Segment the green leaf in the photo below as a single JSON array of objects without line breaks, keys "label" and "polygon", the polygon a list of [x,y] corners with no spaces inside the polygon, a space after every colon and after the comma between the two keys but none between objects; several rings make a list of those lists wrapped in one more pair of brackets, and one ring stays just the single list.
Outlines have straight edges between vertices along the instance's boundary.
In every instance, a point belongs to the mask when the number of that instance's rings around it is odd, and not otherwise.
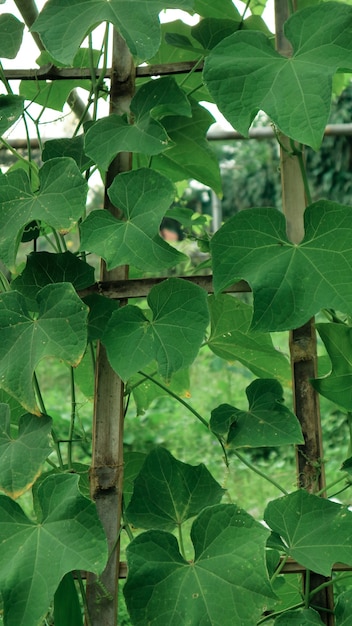
[{"label": "green leaf", "polygon": [[4,134],[17,120],[22,114],[24,109],[24,101],[22,97],[15,95],[0,95],[0,136]]},{"label": "green leaf", "polygon": [[124,477],[123,488],[124,508],[127,508],[131,499],[133,492],[133,484],[135,479],[139,473],[147,455],[144,453],[133,451],[126,451],[124,454]]},{"label": "green leaf", "polygon": [[352,411],[352,357],[350,349],[345,349],[351,345],[352,333],[352,328],[341,324],[330,324],[316,324],[317,329],[331,360],[332,370],[328,376],[310,381],[312,385],[319,393],[348,411]]},{"label": "green leaf", "polygon": [[195,552],[194,560],[189,563],[179,554],[176,537],[163,531],[148,531],[135,538],[127,547],[127,554],[129,574],[124,590],[127,606],[134,626],[143,626],[148,623],[158,626],[184,626],[188,624],[210,624],[214,626],[233,626],[237,624],[252,626],[259,618],[269,599],[275,598],[267,577],[264,550],[268,531],[245,512],[234,505],[219,505],[205,509],[193,523],[191,536]]},{"label": "green leaf", "polygon": [[227,437],[227,442],[237,448],[244,447],[278,446],[293,443],[304,443],[299,423],[296,417],[284,404],[282,387],[278,381],[270,379],[259,379],[252,382],[246,389],[249,407],[249,411],[243,411],[227,404],[222,404],[211,412],[210,426],[211,430],[219,435]]},{"label": "green leaf", "polygon": [[15,59],[22,43],[24,24],[17,19],[14,15],[7,13],[0,15],[0,57]]},{"label": "green leaf", "polygon": [[59,157],[69,157],[73,158],[82,173],[94,164],[93,160],[86,156],[84,149],[84,134],[71,138],[64,138],[49,140],[45,141],[42,157],[43,162]]},{"label": "green leaf", "polygon": [[274,622],[275,626],[323,626],[324,623],[321,619],[318,613],[312,608],[306,609],[300,609],[296,610],[288,611],[276,618]]},{"label": "green leaf", "polygon": [[240,22],[223,18],[222,19],[216,18],[203,18],[197,25],[192,28],[192,35],[202,46],[206,50],[210,50],[216,46],[221,41],[238,30]]},{"label": "green leaf", "polygon": [[210,295],[209,302],[211,321],[211,332],[208,342],[210,349],[218,356],[231,362],[237,360],[259,377],[264,378],[277,378],[282,383],[288,385],[291,380],[291,374],[289,362],[285,355],[274,348],[270,334],[251,330],[250,325],[253,311],[251,307],[238,299],[226,294],[221,294],[216,297]]},{"label": "green leaf", "polygon": [[282,132],[294,139],[318,150],[322,140],[325,126],[329,118],[332,90],[332,79],[338,68],[352,69],[351,19],[352,8],[341,3],[327,2],[294,13],[286,23],[284,28],[287,39],[292,43],[293,55],[289,58],[280,55],[273,47],[271,40],[262,33],[254,31],[239,31],[219,43],[206,58],[204,70],[204,79],[209,90],[222,113],[237,130],[246,136],[253,119],[259,110],[264,110]]},{"label": "green leaf", "polygon": [[82,612],[81,610],[79,597],[77,591],[71,571],[63,577],[54,595],[54,620],[55,626],[83,626]]},{"label": "green leaf", "polygon": [[70,158],[57,158],[46,162],[40,170],[40,189],[36,192],[32,191],[28,177],[23,170],[18,170],[0,177],[0,230],[0,255],[5,263],[11,265],[14,261],[20,239],[25,225],[32,220],[43,220],[47,225],[64,233],[71,229],[84,212],[87,192],[87,184],[74,161]]},{"label": "green leaf", "polygon": [[19,419],[17,438],[13,437],[10,425],[10,412],[8,404],[0,404],[0,489],[13,498],[17,498],[30,488],[35,481],[41,470],[42,464],[52,451],[49,442],[52,420],[46,416],[37,417],[29,414],[24,415]]},{"label": "green leaf", "polygon": [[143,61],[153,56],[157,50],[160,43],[160,26],[158,16],[161,10],[167,8],[174,8],[192,11],[193,7],[193,0],[148,0],[148,4],[143,0],[64,0],[49,0],[33,25],[31,30],[39,33],[46,48],[54,57],[64,63],[71,64],[74,56],[87,33],[103,21],[110,21],[124,38],[131,52],[139,61]]},{"label": "green leaf", "polygon": [[147,529],[156,529],[171,531],[182,524],[188,519],[197,515],[203,508],[219,503],[225,491],[214,479],[204,464],[193,466],[182,462],[174,458],[169,451],[163,448],[157,448],[148,454],[138,475],[135,479],[132,497],[126,512],[127,519],[136,527]]},{"label": "green leaf", "polygon": [[128,305],[118,310],[112,315],[102,340],[106,347],[109,360],[115,371],[125,380],[149,364],[153,360],[157,361],[160,375],[167,380],[178,370],[189,366],[194,360],[203,341],[208,321],[208,310],[205,292],[199,287],[181,279],[171,278],[152,288],[148,297],[147,301],[152,313],[151,321],[137,306]]},{"label": "green leaf", "polygon": [[336,626],[349,626],[349,624],[352,612],[352,590],[350,589],[338,595],[335,610]]},{"label": "green leaf", "polygon": [[221,19],[240,20],[241,16],[231,0],[222,0],[221,4],[215,3],[214,0],[194,0],[194,6],[195,12],[204,17],[216,18]]},{"label": "green leaf", "polygon": [[123,211],[125,217],[124,221],[117,219],[108,212],[100,210],[93,211],[81,225],[81,249],[90,251],[103,257],[106,261],[109,269],[124,264],[128,264],[145,271],[173,266],[184,259],[184,255],[180,253],[161,238],[159,232],[161,220],[174,198],[174,189],[172,184],[167,178],[152,170],[145,168],[121,174],[115,178],[108,191],[109,196],[113,204]]},{"label": "green leaf", "polygon": [[170,139],[174,143],[163,152],[153,157],[152,167],[174,181],[186,180],[193,178],[212,188],[216,193],[221,194],[222,186],[218,161],[205,136],[209,127],[214,121],[211,114],[196,102],[192,101],[192,119],[179,116],[168,117],[163,121],[163,125]]},{"label": "green leaf", "polygon": [[94,504],[78,492],[78,476],[63,474],[48,477],[38,489],[38,497],[41,509],[41,517],[36,523],[28,519],[20,507],[7,496],[0,496],[0,540],[2,548],[0,558],[0,587],[3,597],[5,622],[7,626],[37,626],[45,615],[56,589],[64,575],[70,571],[79,569],[100,573],[104,567],[107,556],[107,548],[104,532],[98,518]]},{"label": "green leaf", "polygon": [[30,311],[36,311],[38,306],[36,298],[41,288],[49,284],[64,282],[70,282],[76,290],[83,289],[94,283],[94,268],[68,251],[62,253],[34,252],[28,255],[26,265],[22,273],[12,282],[12,289],[21,292],[26,299],[27,306]]},{"label": "green leaf", "polygon": [[131,102],[131,111],[134,117],[133,125],[124,117],[116,115],[111,115],[98,121],[88,129],[85,141],[85,152],[98,164],[101,169],[105,170],[116,154],[122,151],[128,151],[151,155],[158,154],[167,148],[170,142],[164,128],[157,120],[177,113],[182,116],[191,117],[191,106],[185,94],[178,86],[175,80],[171,77],[166,77],[156,80],[152,80],[142,85],[137,92]]},{"label": "green leaf", "polygon": [[[137,415],[143,415],[155,399],[164,396],[168,396],[168,393],[150,380],[144,378],[141,374],[137,374],[129,379],[128,384],[128,389],[131,389],[136,406],[137,411]],[[190,397],[190,384],[189,369],[183,369],[177,371],[172,377],[168,385],[169,390],[181,397]],[[157,368],[156,364],[152,363],[149,366],[144,368],[145,372],[153,377],[157,381],[165,383],[156,372]]]},{"label": "green leaf", "polygon": [[272,208],[249,209],[240,212],[223,225],[210,242],[213,259],[214,289],[216,293],[239,279],[246,279],[252,288],[254,296],[254,313],[251,328],[258,330],[286,330],[301,326],[321,309],[325,307],[343,311],[352,311],[352,287],[350,279],[352,264],[352,252],[350,244],[352,237],[352,208],[320,199],[305,210],[305,237],[299,245],[293,244],[287,239],[284,214]]},{"label": "green leaf", "polygon": [[32,383],[34,370],[43,358],[49,356],[57,357],[74,366],[78,364],[83,355],[86,345],[87,328],[86,330],[87,309],[69,283],[46,285],[37,295],[39,315],[33,318],[29,315],[24,297],[19,292],[7,292],[0,295],[0,343],[2,347],[0,358],[0,384],[9,394],[13,396],[31,413],[40,415],[35,399]]},{"label": "green leaf", "polygon": [[326,499],[310,494],[303,490],[299,490],[269,503],[264,514],[264,519],[273,531],[281,535],[287,550],[287,554],[297,561],[306,568],[324,576],[330,576],[332,565],[338,562],[352,564],[352,514],[347,507],[335,503]]},{"label": "green leaf", "polygon": [[113,312],[119,308],[119,302],[108,298],[98,294],[91,294],[83,298],[83,302],[89,307],[88,322],[88,341],[93,341],[100,340],[104,333],[108,322]]}]

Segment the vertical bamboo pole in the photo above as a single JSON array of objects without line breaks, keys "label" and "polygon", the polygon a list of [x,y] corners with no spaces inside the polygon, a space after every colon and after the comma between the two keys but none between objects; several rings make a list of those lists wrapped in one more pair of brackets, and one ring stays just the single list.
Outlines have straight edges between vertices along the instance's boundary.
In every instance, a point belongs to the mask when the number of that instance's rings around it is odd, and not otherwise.
[{"label": "vertical bamboo pole", "polygon": [[[119,573],[120,549],[119,536],[120,532],[123,478],[123,446],[124,394],[123,382],[110,366],[104,347],[99,343],[97,353],[95,387],[95,396],[92,445],[92,462],[90,475],[91,487],[91,494],[96,503],[98,514],[105,530],[109,548],[109,561],[99,581],[92,575],[87,576],[87,602],[91,626],[115,626],[117,622],[117,597]],[[112,72],[110,99],[110,113],[127,113],[134,90],[134,80],[135,72],[132,57],[124,41],[118,33],[114,32]],[[131,155],[127,153],[120,153],[109,167],[106,182],[106,189],[110,186],[115,176],[120,172],[131,169]],[[126,279],[128,275],[128,267],[122,266],[108,272],[103,261],[101,267],[101,281]],[[112,205],[105,191],[104,207],[117,217],[121,217],[119,208]]]},{"label": "vertical bamboo pole", "polygon": [[[296,459],[298,479],[298,485],[312,493],[324,488],[325,482],[320,414],[318,395],[310,384],[310,379],[315,378],[317,374],[317,362],[316,339],[314,320],[310,320],[303,327],[293,330],[290,334],[290,349],[292,373],[294,404],[295,412],[300,422],[305,443],[296,448]],[[280,134],[280,155],[283,209],[285,213],[288,237],[292,243],[297,244],[304,238],[304,212],[306,205],[305,191],[298,158],[292,152],[291,140]],[[289,57],[292,53],[291,47],[284,35],[283,27],[284,23],[289,16],[288,1],[275,0],[276,48],[283,55]],[[314,605],[321,607],[320,616],[326,626],[334,626],[334,616],[325,610],[333,610],[333,597],[331,588],[327,588],[314,597]],[[311,572],[309,581],[310,589],[314,589],[327,579]]]}]

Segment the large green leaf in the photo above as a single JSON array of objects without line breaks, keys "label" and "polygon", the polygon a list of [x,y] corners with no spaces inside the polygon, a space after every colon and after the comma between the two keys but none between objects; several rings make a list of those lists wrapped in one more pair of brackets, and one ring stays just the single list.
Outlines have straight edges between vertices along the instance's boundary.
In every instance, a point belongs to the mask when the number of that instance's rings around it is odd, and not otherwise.
[{"label": "large green leaf", "polygon": [[256,376],[264,378],[276,378],[286,385],[291,381],[290,365],[286,356],[274,348],[272,340],[269,334],[251,330],[250,325],[253,311],[252,307],[246,304],[238,299],[226,294],[221,294],[216,297],[210,295],[209,302],[211,321],[211,332],[208,342],[210,349],[218,356],[229,361],[238,361],[253,372]]},{"label": "large green leaf", "polygon": [[315,610],[311,608],[305,609],[301,609],[289,611],[284,613],[280,616],[274,622],[275,626],[323,626],[324,623],[321,619],[319,615]]},{"label": "large green leaf", "polygon": [[278,381],[271,379],[259,379],[252,382],[246,389],[249,407],[249,411],[244,411],[227,404],[222,404],[211,412],[210,429],[217,434],[227,438],[227,443],[239,447],[251,447],[276,446],[294,443],[304,443],[299,423],[296,417],[284,404],[282,387]]},{"label": "large green leaf", "polygon": [[264,514],[265,521],[274,532],[281,536],[288,554],[306,568],[325,576],[330,576],[332,565],[338,562],[352,565],[352,514],[347,507],[308,493],[304,490],[299,490],[269,503]]},{"label": "large green leaf", "polygon": [[10,423],[10,412],[8,404],[0,404],[0,489],[13,498],[17,498],[32,486],[40,472],[43,463],[52,450],[49,444],[49,436],[53,420],[46,416],[39,417],[28,414],[22,416],[19,420],[17,438],[12,435]]},{"label": "large green leaf", "polygon": [[337,602],[335,608],[336,626],[348,626],[351,618],[352,612],[352,589],[349,589],[338,596]]},{"label": "large green leaf", "polygon": [[158,120],[166,116],[178,114],[182,116],[191,117],[191,106],[185,94],[178,86],[173,77],[165,77],[157,80],[152,80],[142,85],[133,98],[130,106],[133,117],[133,124],[129,123],[125,117],[115,115],[111,115],[96,122],[87,132],[85,142],[85,152],[98,164],[101,169],[106,170],[109,164],[119,151],[128,151],[152,155],[158,154],[166,149],[170,142],[165,130]]},{"label": "large green leaf", "polygon": [[204,464],[193,466],[175,459],[167,449],[157,448],[149,453],[138,475],[135,479],[132,497],[126,512],[127,518],[135,527],[172,531],[188,519],[197,515],[206,507],[219,503],[225,491],[211,475]]},{"label": "large green leaf", "polygon": [[210,17],[222,19],[224,18],[232,20],[240,20],[240,15],[238,11],[233,4],[232,0],[222,0],[221,5],[213,1],[215,0],[194,0],[194,5],[195,11],[203,17]]},{"label": "large green leaf", "polygon": [[167,178],[152,170],[144,168],[121,174],[115,178],[108,191],[112,203],[123,211],[125,217],[124,221],[116,219],[109,212],[100,210],[93,211],[81,225],[81,249],[93,252],[104,258],[109,269],[119,265],[128,264],[145,271],[174,266],[186,257],[162,239],[159,233],[160,224],[163,217],[173,200],[175,192],[172,184]]},{"label": "large green leaf", "polygon": [[9,394],[13,396],[30,412],[34,414],[41,414],[36,403],[32,384],[34,371],[41,359],[48,356],[53,356],[61,359],[73,365],[77,365],[82,357],[86,346],[87,332],[86,323],[88,311],[70,284],[66,283],[46,285],[37,295],[39,315],[34,318],[29,315],[24,297],[18,292],[7,292],[0,295],[0,342],[1,346],[0,363],[0,384]]},{"label": "large green leaf", "polygon": [[0,15],[0,57],[15,58],[21,46],[23,34],[24,24],[17,19],[14,15],[7,13]]},{"label": "large green leaf", "polygon": [[214,289],[218,292],[239,279],[245,279],[252,286],[254,297],[254,311],[252,327],[258,330],[285,330],[301,326],[312,316],[325,307],[347,312],[352,311],[352,284],[350,280],[352,269],[352,251],[350,243],[352,238],[352,208],[320,199],[305,210],[305,237],[299,245],[292,244],[287,238],[284,215],[277,210],[268,208],[252,209],[242,211],[229,220],[214,236],[210,244],[213,257]]},{"label": "large green leaf", "polygon": [[4,262],[11,265],[14,261],[20,239],[25,225],[32,220],[42,220],[48,225],[64,233],[71,229],[85,210],[87,184],[73,159],[66,157],[49,160],[40,168],[40,189],[36,192],[32,191],[29,179],[23,169],[11,172],[0,177],[0,255]]},{"label": "large green leaf", "polygon": [[238,131],[245,135],[258,111],[263,109],[282,132],[296,140],[319,149],[330,111],[333,75],[340,68],[352,69],[352,28],[351,23],[352,7],[336,2],[325,2],[293,14],[285,25],[285,33],[293,48],[293,55],[289,58],[281,56],[273,47],[271,40],[260,32],[240,31],[225,39],[214,48],[205,61],[204,78],[207,86],[223,114]]},{"label": "large green leaf", "polygon": [[28,309],[31,311],[37,310],[38,304],[36,298],[41,288],[51,283],[70,282],[76,290],[82,289],[91,285],[94,283],[94,268],[68,251],[63,253],[33,252],[28,256],[26,265],[22,273],[12,282],[12,289],[18,291],[24,295],[26,299]]},{"label": "large green leaf", "polygon": [[124,38],[132,53],[140,61],[150,58],[157,50],[160,43],[160,26],[158,16],[161,10],[165,8],[177,8],[191,11],[193,7],[193,0],[137,0],[49,0],[46,4],[31,29],[39,33],[46,48],[54,57],[64,63],[71,64],[74,56],[87,33],[104,20],[111,22]]},{"label": "large green leaf", "polygon": [[17,120],[22,114],[24,109],[24,99],[20,96],[9,94],[11,95],[0,95],[0,136],[4,134]]},{"label": "large green leaf", "polygon": [[78,489],[78,477],[71,474],[62,474],[48,477],[38,488],[38,498],[41,516],[37,523],[28,519],[18,504],[6,496],[0,496],[0,541],[1,545],[0,564],[0,589],[3,595],[5,619],[6,626],[38,626],[42,621],[62,577],[71,570],[80,569],[100,573],[104,566],[107,556],[106,540],[93,503],[81,495]]},{"label": "large green leaf", "polygon": [[163,125],[169,137],[174,144],[167,148],[164,152],[153,157],[151,166],[175,181],[186,180],[193,178],[212,188],[216,193],[221,194],[222,186],[218,161],[205,136],[209,127],[215,121],[210,113],[196,102],[192,100],[192,118],[187,118],[183,116],[172,116],[163,120]]},{"label": "large green leaf", "polygon": [[259,618],[268,601],[275,597],[268,581],[265,560],[265,547],[268,531],[245,512],[234,505],[218,505],[205,509],[193,523],[191,535],[195,553],[194,558],[189,564],[179,553],[176,537],[163,531],[147,531],[132,541],[127,548],[129,574],[124,589],[126,601],[134,626],[144,626],[148,623],[158,626],[185,626],[199,624],[217,626],[253,626]]},{"label": "large green leaf", "polygon": [[84,149],[84,135],[82,134],[71,138],[59,138],[45,141],[42,157],[43,162],[59,157],[72,157],[74,160],[82,173],[94,164],[93,160],[86,156]]},{"label": "large green leaf", "polygon": [[316,324],[317,329],[331,360],[332,370],[328,376],[310,381],[314,388],[322,395],[326,397],[333,402],[343,407],[348,411],[352,411],[352,328],[341,324],[334,324]]},{"label": "large green leaf", "polygon": [[72,572],[68,572],[62,579],[54,595],[54,622],[55,626],[83,626],[83,619],[79,596]]},{"label": "large green leaf", "polygon": [[171,278],[152,288],[147,300],[152,313],[152,319],[136,306],[128,305],[116,311],[111,317],[102,340],[106,347],[110,363],[124,381],[155,359],[158,364],[159,372],[165,379],[169,380],[174,372],[191,364],[196,356],[203,341],[209,318],[205,292],[199,287],[181,279]]}]

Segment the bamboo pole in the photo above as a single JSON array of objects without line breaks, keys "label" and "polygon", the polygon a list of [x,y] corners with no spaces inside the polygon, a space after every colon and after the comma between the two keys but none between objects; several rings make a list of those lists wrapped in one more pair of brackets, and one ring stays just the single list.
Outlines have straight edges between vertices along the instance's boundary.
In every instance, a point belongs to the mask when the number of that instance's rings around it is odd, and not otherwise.
[{"label": "bamboo pole", "polygon": [[[298,485],[313,493],[325,488],[322,436],[318,395],[311,385],[309,380],[317,376],[317,359],[315,326],[313,318],[300,328],[293,330],[290,334],[290,349],[292,372],[294,407],[296,415],[300,422],[305,443],[296,447],[296,460],[298,479]],[[280,134],[280,154],[282,189],[282,200],[286,221],[287,235],[292,243],[299,244],[304,236],[304,213],[306,206],[305,189],[299,159],[295,152],[293,142],[288,138]],[[284,34],[284,22],[289,18],[289,1],[275,0],[276,49],[284,56],[291,57],[292,49]],[[320,616],[325,626],[334,626],[333,606],[333,596],[331,587],[322,590],[314,599],[314,605],[321,607]],[[313,590],[327,580],[319,574],[310,573],[309,588]],[[304,587],[308,578],[303,574]]]},{"label": "bamboo pole", "polygon": [[[92,462],[90,476],[92,497],[96,500],[97,511],[106,533],[109,549],[109,561],[100,579],[96,580],[95,576],[89,574],[87,582],[87,601],[90,620],[90,626],[115,626],[117,622],[117,598],[120,562],[120,538],[123,479],[123,432],[124,410],[124,386],[120,378],[112,369],[108,361],[105,348],[100,344],[97,353],[92,451]],[[110,97],[110,113],[128,111],[134,88],[134,68],[132,58],[123,39],[115,31],[113,47],[113,68]],[[106,188],[108,188],[116,175],[131,168],[131,155],[123,152],[113,161],[107,173]],[[128,269],[125,265],[108,272],[103,261],[101,267],[101,281],[127,280]],[[104,208],[117,217],[122,217],[118,207],[114,207],[105,192]]]}]

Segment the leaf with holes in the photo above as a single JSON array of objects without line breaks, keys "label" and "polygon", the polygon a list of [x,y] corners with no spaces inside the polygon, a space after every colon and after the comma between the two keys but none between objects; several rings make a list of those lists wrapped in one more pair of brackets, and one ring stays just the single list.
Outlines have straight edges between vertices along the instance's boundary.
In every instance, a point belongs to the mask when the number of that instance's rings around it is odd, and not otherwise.
[{"label": "leaf with holes", "polygon": [[118,220],[108,212],[99,210],[93,211],[81,225],[81,249],[90,251],[104,258],[109,269],[124,264],[132,265],[139,269],[146,271],[160,270],[160,267],[170,267],[175,265],[186,257],[161,238],[159,231],[161,220],[174,199],[175,192],[172,184],[167,178],[152,170],[144,168],[121,174],[115,178],[108,191],[112,203],[123,211],[126,220]]},{"label": "leaf with holes", "polygon": [[0,255],[5,263],[11,265],[14,261],[17,250],[25,225],[33,220],[41,220],[51,227],[64,233],[71,229],[84,212],[87,192],[87,184],[73,159],[65,157],[50,160],[43,165],[39,172],[40,186],[38,191],[33,192],[27,175],[22,169],[11,172],[0,177]]},{"label": "leaf with holes", "polygon": [[34,252],[27,256],[27,262],[23,271],[12,283],[12,289],[18,291],[23,294],[26,299],[28,309],[36,312],[38,305],[36,298],[41,288],[49,284],[64,282],[70,282],[76,290],[83,289],[94,283],[94,268],[68,251],[62,253]]},{"label": "leaf with holes", "polygon": [[36,626],[41,623],[47,611],[62,577],[72,570],[85,570],[100,574],[108,557],[105,535],[97,515],[95,505],[88,499],[82,496],[78,489],[78,476],[70,474],[52,475],[45,479],[38,489],[38,501],[40,508],[40,517],[36,523],[28,518],[18,504],[6,496],[0,496],[0,541],[1,545],[0,566],[0,584],[4,605],[4,620],[7,626]]},{"label": "leaf with holes", "polygon": [[290,366],[286,356],[274,348],[272,340],[269,334],[251,330],[250,325],[253,311],[252,307],[238,299],[228,295],[221,294],[216,297],[210,295],[209,302],[211,321],[211,332],[208,342],[210,349],[218,356],[231,362],[238,361],[253,372],[256,376],[264,378],[278,378],[282,384],[290,384],[291,378]]},{"label": "leaf with holes", "polygon": [[46,285],[37,295],[39,315],[34,318],[29,314],[24,297],[19,292],[8,292],[0,294],[0,342],[1,346],[0,365],[0,385],[8,393],[14,397],[31,413],[40,415],[40,411],[37,406],[33,389],[33,376],[35,369],[40,361],[47,356],[52,356],[63,360],[74,366],[78,364],[82,357],[86,346],[87,334],[87,308],[82,302],[71,285],[66,283]]},{"label": "leaf with holes", "polygon": [[228,444],[232,444],[235,448],[244,447],[276,446],[297,443],[304,443],[299,423],[296,417],[284,404],[282,387],[278,381],[271,379],[259,379],[252,382],[246,389],[249,407],[249,411],[244,411],[227,404],[222,404],[211,412],[210,427],[212,431],[221,436],[225,437]]},{"label": "leaf with holes", "polygon": [[251,329],[269,331],[286,330],[301,326],[320,310],[325,307],[347,312],[352,311],[352,284],[350,278],[352,270],[352,208],[329,201],[321,200],[307,207],[305,214],[305,237],[299,245],[293,244],[287,240],[285,218],[281,212],[268,208],[250,209],[240,212],[223,225],[210,242],[213,259],[214,289],[217,293],[239,279],[246,279],[252,288],[254,296],[254,311]]},{"label": "leaf with holes", "polygon": [[148,454],[138,475],[135,479],[132,497],[126,512],[127,519],[136,527],[146,529],[157,529],[171,531],[183,524],[186,520],[197,515],[207,506],[215,505],[219,503],[225,491],[211,475],[204,464],[193,466],[175,459],[167,449],[157,448]]},{"label": "leaf with holes", "polygon": [[281,56],[274,48],[271,40],[262,33],[255,31],[238,31],[218,44],[205,60],[204,80],[218,107],[231,124],[247,137],[249,127],[259,110],[264,110],[283,133],[298,141],[319,149],[330,112],[333,76],[338,69],[352,70],[352,7],[338,2],[326,2],[295,12],[285,24],[285,35],[292,45],[293,53],[291,57]]},{"label": "leaf with holes", "polygon": [[160,43],[160,26],[158,17],[160,12],[166,8],[174,8],[192,11],[193,7],[193,0],[148,0],[147,4],[144,0],[64,0],[49,0],[33,25],[31,30],[39,33],[46,48],[54,57],[63,63],[71,64],[76,53],[85,36],[100,23],[106,21],[111,22],[124,38],[131,52],[139,61],[143,61],[153,56],[157,50]]},{"label": "leaf with holes", "polygon": [[347,507],[314,495],[310,494],[303,490],[299,490],[268,503],[264,516],[265,521],[274,532],[282,538],[287,554],[308,569],[325,576],[329,576],[333,565],[338,561],[352,566],[352,513]]},{"label": "leaf with holes", "polygon": [[265,559],[265,545],[269,532],[244,511],[233,505],[216,505],[203,510],[192,524],[191,537],[194,548],[194,559],[189,563],[179,553],[176,537],[164,531],[148,531],[135,538],[127,547],[128,577],[124,590],[127,605],[133,624],[139,626],[152,622],[156,626],[179,626],[183,624],[210,624],[214,626],[232,626],[237,623],[243,626],[252,626],[260,617],[264,608],[275,596],[269,583]]},{"label": "leaf with holes", "polygon": [[171,115],[191,116],[191,106],[185,94],[178,86],[173,77],[165,77],[157,80],[150,81],[142,85],[132,99],[130,108],[135,120],[132,125],[124,117],[117,115],[111,115],[98,121],[88,129],[85,141],[85,151],[98,165],[101,169],[105,170],[116,154],[122,151],[128,151],[151,155],[155,155],[165,150],[170,144],[169,138],[163,126],[158,120]]},{"label": "leaf with holes", "polygon": [[346,350],[346,346],[350,346],[352,338],[352,328],[341,324],[334,324],[316,324],[317,329],[331,360],[332,370],[327,376],[310,381],[312,385],[319,393],[348,411],[352,411],[352,362],[350,350]]},{"label": "leaf with holes", "polygon": [[10,424],[10,410],[8,405],[0,403],[0,489],[12,498],[17,498],[30,488],[40,473],[42,465],[52,450],[49,444],[49,437],[52,425],[52,419],[46,416],[39,417],[28,414],[23,415],[19,421],[16,438]]},{"label": "leaf with holes", "polygon": [[151,312],[146,314],[138,307],[130,305],[121,308],[112,314],[102,339],[106,347],[109,360],[114,369],[125,381],[154,360],[158,363],[160,376],[169,381],[173,373],[190,365],[194,360],[203,341],[209,319],[206,295],[203,289],[184,280],[176,278],[171,278],[152,288],[147,299]]},{"label": "leaf with holes", "polygon": [[23,35],[24,24],[17,19],[14,15],[7,13],[0,16],[0,58],[15,58],[21,46]]}]

